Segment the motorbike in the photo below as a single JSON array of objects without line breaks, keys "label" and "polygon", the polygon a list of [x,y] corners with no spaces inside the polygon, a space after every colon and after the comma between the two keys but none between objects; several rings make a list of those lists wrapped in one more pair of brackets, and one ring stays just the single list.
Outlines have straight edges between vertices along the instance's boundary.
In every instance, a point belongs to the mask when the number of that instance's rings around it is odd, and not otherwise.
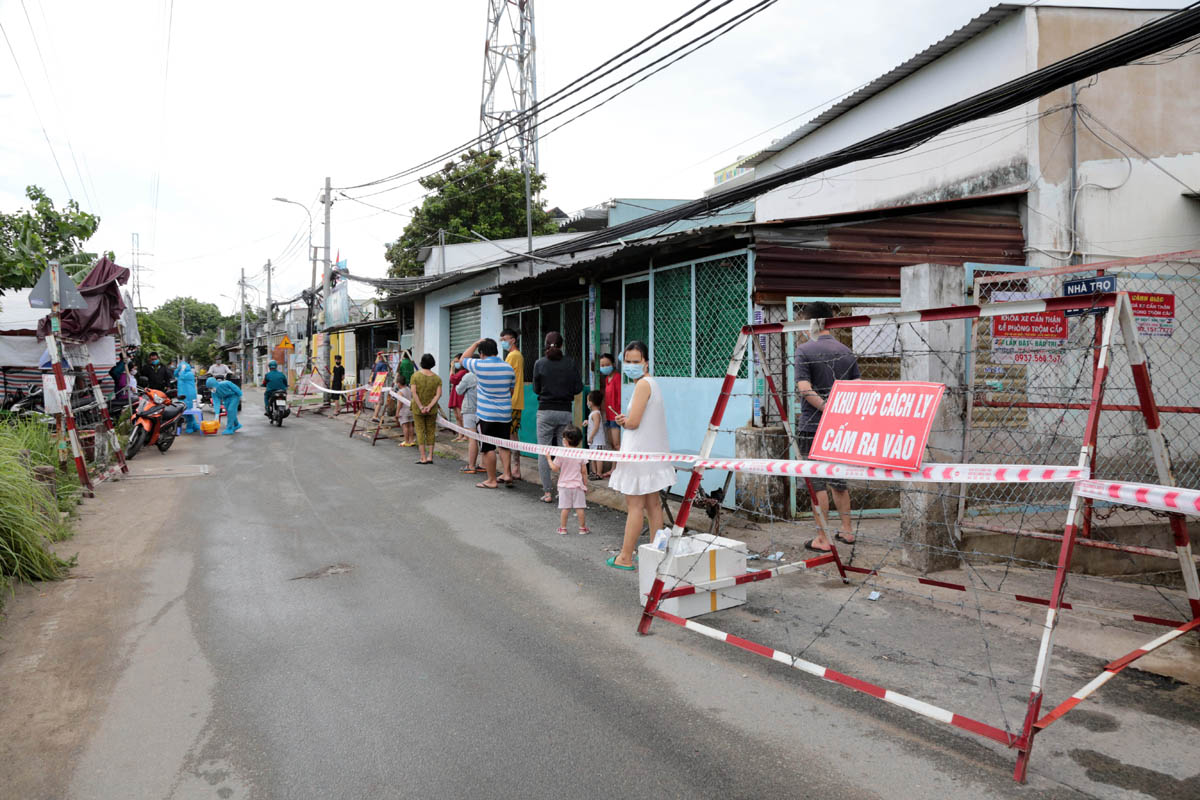
[{"label": "motorbike", "polygon": [[290,415],[290,410],[288,406],[286,391],[280,390],[276,390],[269,393],[267,400],[270,418],[272,423],[282,427],[284,418]]},{"label": "motorbike", "polygon": [[142,397],[131,419],[131,433],[126,451],[126,459],[132,459],[144,446],[155,445],[161,453],[166,453],[175,440],[181,419],[186,408],[182,402],[172,401],[164,392],[153,389],[139,389],[138,394]]},{"label": "motorbike", "polygon": [[30,384],[23,389],[19,388],[8,392],[3,403],[3,410],[17,415],[43,412],[43,390],[41,384]]}]

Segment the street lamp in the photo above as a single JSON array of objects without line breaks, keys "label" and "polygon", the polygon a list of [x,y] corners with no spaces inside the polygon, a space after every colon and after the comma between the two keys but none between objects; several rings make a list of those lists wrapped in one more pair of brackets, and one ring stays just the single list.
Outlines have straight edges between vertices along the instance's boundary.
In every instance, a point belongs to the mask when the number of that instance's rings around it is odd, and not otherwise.
[{"label": "street lamp", "polygon": [[[316,261],[312,243],[312,236],[313,220],[309,208],[302,203],[281,197],[274,197],[274,201],[295,205],[302,208],[305,212],[309,220],[308,237],[308,250],[312,264],[311,271],[310,288],[316,286]],[[310,299],[309,303],[309,313],[308,338],[307,371],[311,371],[313,364],[313,334],[311,321],[312,313],[312,303]]]}]

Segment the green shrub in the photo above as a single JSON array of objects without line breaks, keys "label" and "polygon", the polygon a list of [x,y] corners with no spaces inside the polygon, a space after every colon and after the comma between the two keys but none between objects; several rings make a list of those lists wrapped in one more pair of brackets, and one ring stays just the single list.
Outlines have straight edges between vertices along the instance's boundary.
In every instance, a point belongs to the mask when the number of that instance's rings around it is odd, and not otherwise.
[{"label": "green shrub", "polygon": [[[31,467],[38,465],[57,465],[53,439],[44,425],[23,421],[12,424],[0,425],[0,575],[26,581],[60,579],[75,560],[65,561],[52,552],[49,543],[69,538],[72,532],[69,521],[60,513],[63,499],[56,501],[45,486],[35,481]],[[59,492],[69,496],[78,494],[78,485],[60,473]],[[22,456],[28,452],[28,460]]]}]

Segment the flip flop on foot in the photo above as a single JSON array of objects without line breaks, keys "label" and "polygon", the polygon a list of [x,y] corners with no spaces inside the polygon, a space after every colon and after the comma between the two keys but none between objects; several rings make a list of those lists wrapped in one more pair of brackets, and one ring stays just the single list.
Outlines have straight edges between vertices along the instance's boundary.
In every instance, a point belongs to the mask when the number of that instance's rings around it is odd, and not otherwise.
[{"label": "flip flop on foot", "polygon": [[553,498],[551,493],[547,492],[540,498],[541,502],[546,503],[553,503]]},{"label": "flip flop on foot", "polygon": [[460,472],[466,474],[475,474],[480,471],[474,468],[470,467],[463,466],[465,467],[460,468]]},{"label": "flip flop on foot", "polygon": [[495,489],[499,487],[496,485],[490,485],[485,482],[481,482],[476,484],[475,483],[476,488],[491,489]]},{"label": "flip flop on foot", "polygon": [[856,542],[856,537],[853,539],[848,539],[841,533],[835,534],[835,539],[838,541],[848,545],[854,545]]},{"label": "flip flop on foot", "polygon": [[824,549],[814,546],[815,539],[809,539],[805,544],[805,549],[815,552],[825,554],[829,554],[833,548],[828,549]]},{"label": "flip flop on foot", "polygon": [[632,571],[636,569],[635,565],[622,565],[615,562],[616,557],[615,555],[607,559],[605,563],[609,566],[624,571]]}]

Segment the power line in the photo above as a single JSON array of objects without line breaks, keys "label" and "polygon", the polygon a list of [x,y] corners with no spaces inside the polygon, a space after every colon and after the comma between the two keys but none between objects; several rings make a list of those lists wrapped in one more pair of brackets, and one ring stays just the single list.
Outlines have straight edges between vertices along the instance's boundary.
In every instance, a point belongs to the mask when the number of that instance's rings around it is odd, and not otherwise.
[{"label": "power line", "polygon": [[14,49],[2,23],[0,23],[0,33],[4,38],[19,75],[29,97],[31,103],[56,167],[66,189],[69,198],[73,199],[73,194],[65,176],[53,145],[51,141],[30,87],[25,77]]},{"label": "power line", "polygon": [[[733,0],[724,0],[713,8],[621,62],[607,69],[611,64],[677,23],[685,19],[713,0],[704,0],[653,32],[542,100],[535,103],[526,111],[507,120],[495,130],[511,129],[522,123],[531,116],[539,114],[543,109],[556,104],[598,81],[669,40],[729,4]],[[381,178],[359,184],[337,188],[347,190],[369,187],[401,178],[427,168],[448,157],[480,144],[486,137],[476,137],[421,163]],[[630,75],[617,81],[615,86],[648,67],[641,67]]]},{"label": "power line", "polygon": [[166,136],[167,103],[168,91],[169,68],[173,22],[173,10],[174,0],[170,0],[168,7],[165,54],[163,68],[163,81],[160,124],[160,135],[158,161],[154,178],[154,193],[151,235],[151,246],[156,247],[157,219],[160,194],[161,174]]},{"label": "power line", "polygon": [[88,205],[89,211],[94,211],[95,207],[80,168],[74,151],[68,118],[63,114],[53,87],[53,83],[35,31],[24,0],[21,0],[21,5],[34,46],[38,56],[53,104],[63,123],[69,152]]},{"label": "power line", "polygon": [[537,256],[550,257],[604,243],[670,222],[712,212],[736,204],[781,187],[853,162],[885,156],[915,148],[944,132],[970,121],[994,115],[1033,100],[1084,78],[1153,54],[1200,35],[1200,3],[1193,3],[1185,8],[1047,66],[850,145],[777,172],[687,203],[560,244],[551,245],[534,252]]}]

